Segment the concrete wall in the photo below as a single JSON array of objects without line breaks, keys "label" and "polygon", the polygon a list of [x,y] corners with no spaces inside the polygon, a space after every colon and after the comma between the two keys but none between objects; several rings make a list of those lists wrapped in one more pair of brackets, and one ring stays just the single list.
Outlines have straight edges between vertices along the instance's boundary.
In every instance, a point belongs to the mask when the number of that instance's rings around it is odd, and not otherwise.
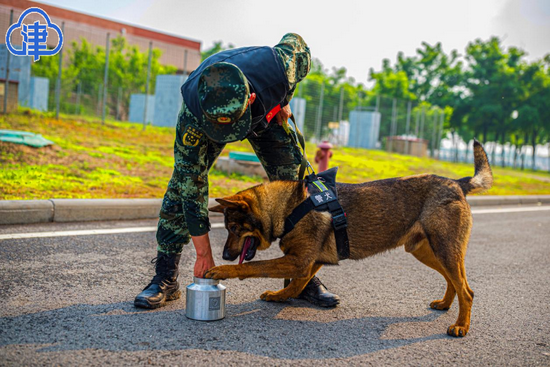
[{"label": "concrete wall", "polygon": [[[131,122],[143,123],[144,110],[145,104],[145,94],[132,94],[130,99],[129,116],[128,120]],[[149,123],[154,121],[155,109],[155,95],[149,95],[147,107],[147,113],[146,122]]]},{"label": "concrete wall", "polygon": [[159,126],[175,127],[179,111],[183,100],[180,89],[187,77],[183,75],[158,75],[156,79],[155,94],[155,113],[152,125]]},{"label": "concrete wall", "polygon": [[259,176],[263,178],[263,179],[267,179],[267,175],[261,163],[257,162],[247,161],[234,159],[227,157],[219,157],[216,161],[215,165],[216,169],[229,174],[234,173],[239,173],[250,177],[255,176]]}]

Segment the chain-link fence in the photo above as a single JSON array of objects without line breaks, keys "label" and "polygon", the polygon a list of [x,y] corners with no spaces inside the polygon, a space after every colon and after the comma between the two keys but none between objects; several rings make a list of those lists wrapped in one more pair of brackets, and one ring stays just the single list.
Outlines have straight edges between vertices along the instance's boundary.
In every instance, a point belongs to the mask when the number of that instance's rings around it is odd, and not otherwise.
[{"label": "chain-link fence", "polygon": [[[379,95],[375,95],[368,91],[356,91],[350,88],[329,86],[323,84],[313,83],[307,79],[300,84],[290,105],[307,140],[315,142],[328,141],[336,145],[385,150],[408,154],[437,157],[443,132],[444,113],[441,108],[417,101],[400,99]],[[126,121],[151,123],[149,112],[144,110],[145,87],[128,89],[111,85],[104,89],[103,80],[91,81],[74,78],[61,80],[58,97],[58,82],[49,83],[48,111],[57,111],[57,98],[59,98],[59,109],[60,113]],[[149,99],[155,98],[154,83],[150,80]],[[179,88],[172,92],[179,98]],[[149,100],[148,106],[149,110],[155,105]],[[139,104],[138,113],[132,103]],[[141,96],[142,100],[134,100],[134,96]],[[174,118],[168,125],[176,123]]]},{"label": "chain-link fence", "polygon": [[[299,86],[291,103],[292,110],[306,139],[315,143],[327,141],[337,146],[344,146],[384,150],[423,157],[428,156],[439,159],[456,162],[473,162],[473,153],[471,144],[467,144],[456,134],[444,133],[445,111],[439,107],[415,100],[408,100],[373,94],[369,91],[359,91],[343,86],[335,86],[312,82],[306,78]],[[145,111],[145,86],[130,88],[124,88],[113,85],[103,86],[103,80],[92,81],[74,78],[61,80],[59,91],[59,111],[64,114],[93,117],[99,119],[126,121],[149,124],[153,123],[153,115],[155,108],[155,82],[151,78],[147,107]],[[549,170],[549,159],[545,157],[531,157],[533,151],[526,147],[503,146],[489,142],[485,146],[492,164],[520,168],[527,167],[542,170]],[[57,82],[49,83],[47,110],[53,112],[57,112]],[[173,100],[179,99],[179,87],[184,80],[183,76],[179,74],[180,80],[170,87]],[[177,100],[171,117],[165,119],[163,126],[174,126],[179,106]]]},{"label": "chain-link fence", "polygon": [[[105,119],[110,119],[122,121],[129,121],[130,107],[130,102],[132,94],[142,94],[143,90],[137,89],[131,90],[109,85],[105,89],[102,82],[93,83],[79,80],[62,80],[59,93],[59,107],[60,113],[72,115],[76,115],[94,117],[99,119],[103,117],[103,110],[105,105]],[[48,94],[48,111],[57,112],[57,83],[50,83]]]},{"label": "chain-link fence", "polygon": [[319,142],[325,140],[337,145],[379,149],[422,156],[429,155],[437,158],[443,133],[444,113],[442,108],[417,101],[394,98],[362,91],[356,91],[349,88],[313,83],[306,79],[300,85],[291,105],[299,126],[308,141]]}]

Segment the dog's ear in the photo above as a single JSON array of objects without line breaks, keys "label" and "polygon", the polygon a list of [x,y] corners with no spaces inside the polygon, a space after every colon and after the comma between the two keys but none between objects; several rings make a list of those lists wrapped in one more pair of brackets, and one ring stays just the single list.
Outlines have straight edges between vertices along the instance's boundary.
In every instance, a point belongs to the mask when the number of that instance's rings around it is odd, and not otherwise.
[{"label": "dog's ear", "polygon": [[[244,212],[249,212],[250,208],[249,204],[241,198],[239,197],[232,196],[232,197],[221,198],[215,199],[220,205],[218,205],[222,207],[221,209],[222,213],[224,208],[232,208],[240,210]],[[218,208],[214,206],[211,210],[215,208]]]},{"label": "dog's ear", "polygon": [[217,205],[207,209],[212,212],[222,213],[223,214],[224,212],[224,208],[226,208],[222,205]]}]

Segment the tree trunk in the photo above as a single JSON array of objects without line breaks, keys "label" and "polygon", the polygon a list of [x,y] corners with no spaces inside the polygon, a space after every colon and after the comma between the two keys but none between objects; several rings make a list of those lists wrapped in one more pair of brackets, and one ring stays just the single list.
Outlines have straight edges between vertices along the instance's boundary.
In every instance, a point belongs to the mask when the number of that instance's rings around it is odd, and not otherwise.
[{"label": "tree trunk", "polygon": [[538,133],[537,129],[534,129],[532,136],[531,144],[533,148],[532,157],[532,169],[535,170],[536,170],[536,144]]},{"label": "tree trunk", "polygon": [[493,147],[491,154],[491,164],[496,164],[495,158],[497,145],[498,145],[499,135],[497,131],[495,134],[495,137]]},{"label": "tree trunk", "polygon": [[459,149],[459,136],[460,135],[456,134],[455,144],[454,157],[454,162],[458,162],[459,160],[459,153],[458,155]]},{"label": "tree trunk", "polygon": [[[522,155],[521,170],[524,170],[525,165],[525,161],[526,153],[525,145],[522,145]],[[524,142],[525,144],[529,144],[529,135],[527,131],[524,135]]]},{"label": "tree trunk", "polygon": [[522,169],[522,172],[525,167],[525,148],[522,144],[521,149],[521,171]]},{"label": "tree trunk", "polygon": [[513,168],[517,168],[517,166],[518,150],[521,154],[521,150],[518,149],[519,148],[519,134],[515,134],[515,140],[516,144],[514,146],[514,153]]},{"label": "tree trunk", "polygon": [[449,161],[454,162],[455,162],[455,146],[456,136],[454,131],[452,131],[451,134],[452,142],[450,150],[450,157]]},{"label": "tree trunk", "polygon": [[536,171],[537,169],[537,164],[536,159],[537,159],[536,155],[537,149],[537,144],[533,144],[533,157],[532,155],[533,163],[533,171]]},{"label": "tree trunk", "polygon": [[501,165],[503,168],[506,167],[506,153],[505,155],[506,132],[504,129],[501,133],[501,143],[502,147],[501,158]]}]

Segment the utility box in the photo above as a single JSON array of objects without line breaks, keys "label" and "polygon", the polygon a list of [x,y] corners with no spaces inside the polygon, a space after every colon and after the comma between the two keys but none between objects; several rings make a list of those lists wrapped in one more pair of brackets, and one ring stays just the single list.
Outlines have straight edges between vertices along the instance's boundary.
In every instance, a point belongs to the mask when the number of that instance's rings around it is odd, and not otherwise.
[{"label": "utility box", "polygon": [[426,157],[428,149],[428,140],[415,138],[407,138],[399,136],[391,136],[387,137],[386,146],[386,150],[389,152],[394,152],[402,154],[411,155],[419,157]]},{"label": "utility box", "polygon": [[181,92],[181,87],[187,78],[187,75],[158,75],[156,79],[155,90],[154,108],[155,112],[153,120],[153,125],[158,126],[175,127],[183,99]]},{"label": "utility box", "polygon": [[338,128],[336,132],[336,143],[341,146],[347,146],[349,141],[350,131],[350,123],[347,121],[340,121],[339,124]]},{"label": "utility box", "polygon": [[370,149],[376,148],[380,132],[380,123],[381,115],[379,112],[371,111],[351,111],[350,114],[349,125],[349,138],[346,146]]},{"label": "utility box", "polygon": [[[16,112],[18,105],[18,90],[19,82],[10,80],[8,84],[8,91],[7,108],[6,113]],[[4,109],[4,103],[6,91],[5,84],[5,79],[0,79],[0,107],[1,105],[0,113],[3,113]]]},{"label": "utility box", "polygon": [[[9,80],[18,82],[17,90],[18,94],[18,104],[21,106],[30,107],[30,94],[31,72],[31,56],[18,56],[10,55],[9,70]],[[8,50],[5,44],[0,44],[0,79],[6,79],[6,66]],[[14,47],[21,49],[21,45],[15,45]]]},{"label": "utility box", "polygon": [[49,85],[49,79],[44,77],[31,77],[30,82],[30,94],[28,107],[36,110],[43,111],[48,111]]},{"label": "utility box", "polygon": [[[130,98],[129,114],[128,121],[133,122],[139,123],[143,123],[144,116],[144,112],[146,96],[145,94],[132,94]],[[154,122],[155,110],[155,95],[149,95],[147,102],[147,110],[146,123],[148,124]]]}]

